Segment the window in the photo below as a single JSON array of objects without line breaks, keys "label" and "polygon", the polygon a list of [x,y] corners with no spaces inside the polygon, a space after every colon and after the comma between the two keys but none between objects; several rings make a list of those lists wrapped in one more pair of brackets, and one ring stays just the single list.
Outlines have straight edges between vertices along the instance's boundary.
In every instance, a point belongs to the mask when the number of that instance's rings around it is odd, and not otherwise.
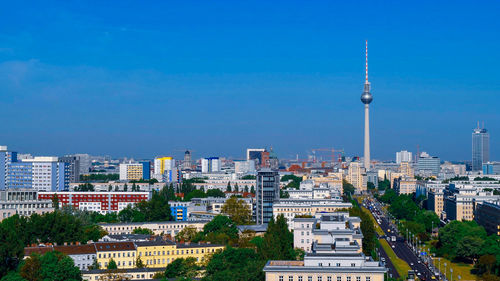
[{"label": "window", "polygon": [[293,281],[294,279],[294,277],[293,276],[289,276],[289,281]]},{"label": "window", "polygon": [[342,277],[341,276],[337,276],[337,281],[342,281]]},{"label": "window", "polygon": [[351,277],[349,276],[347,276],[346,279],[347,281],[351,281]]},{"label": "window", "polygon": [[312,276],[308,276],[308,281],[312,281],[313,279],[313,277]]},{"label": "window", "polygon": [[336,266],[339,267],[342,265],[339,263],[337,263]]},{"label": "window", "polygon": [[322,276],[318,276],[317,279],[317,281],[322,281]]},{"label": "window", "polygon": [[279,276],[279,281],[283,281],[283,276]]},{"label": "window", "polygon": [[299,276],[298,279],[298,281],[303,281],[303,277],[301,276]]},{"label": "window", "polygon": [[355,267],[357,265],[355,263],[351,263],[351,267]]},{"label": "window", "polygon": [[366,281],[370,281],[371,279],[371,277],[370,276],[366,276],[365,279]]},{"label": "window", "polygon": [[327,279],[327,281],[332,281],[332,277],[330,276],[328,276]]},{"label": "window", "polygon": [[360,276],[356,276],[356,281],[361,281],[361,277]]}]

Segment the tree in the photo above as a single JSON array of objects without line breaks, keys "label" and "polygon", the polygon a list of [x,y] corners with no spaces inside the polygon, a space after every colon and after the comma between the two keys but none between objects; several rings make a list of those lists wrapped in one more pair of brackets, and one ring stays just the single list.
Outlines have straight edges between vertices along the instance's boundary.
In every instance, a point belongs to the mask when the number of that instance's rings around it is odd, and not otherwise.
[{"label": "tree", "polygon": [[375,187],[374,183],[370,182],[367,182],[367,188],[368,190],[372,190],[376,188]]},{"label": "tree", "polygon": [[165,277],[170,278],[183,277],[192,278],[196,277],[197,273],[200,268],[196,263],[196,259],[193,257],[186,258],[180,258],[176,259],[171,263],[167,265],[165,272]]},{"label": "tree", "polygon": [[233,222],[239,225],[249,224],[251,221],[251,212],[250,207],[246,204],[244,200],[241,200],[235,197],[230,197],[222,207],[222,212],[230,217]]},{"label": "tree", "polygon": [[235,192],[239,192],[239,187],[237,183],[236,182],[234,189]]},{"label": "tree", "polygon": [[19,271],[19,275],[25,279],[29,281],[36,281],[41,280],[40,272],[41,270],[41,264],[40,255],[36,254],[32,254],[24,263],[21,267]]},{"label": "tree", "polygon": [[41,280],[66,281],[77,281],[82,280],[79,268],[75,266],[73,261],[70,257],[58,252],[47,252],[42,256],[35,254],[29,257],[19,269],[19,274],[24,280],[33,281]]},{"label": "tree", "polygon": [[184,200],[185,201],[191,201],[192,198],[206,198],[207,196],[203,191],[199,190],[194,190],[185,195]]},{"label": "tree", "polygon": [[244,188],[244,192],[247,193],[249,192],[248,186],[245,186]]},{"label": "tree", "polygon": [[235,224],[229,217],[222,215],[218,215],[203,227],[203,231],[197,235],[193,242],[204,241],[209,241],[213,243],[226,244],[230,242],[237,242],[238,236],[238,230]]},{"label": "tree", "polygon": [[192,241],[196,236],[198,232],[196,228],[192,226],[187,226],[189,227],[186,227],[178,233],[175,237],[176,240],[180,242],[183,241]]},{"label": "tree", "polygon": [[108,187],[108,191],[111,192],[112,191],[112,187],[111,183]]},{"label": "tree", "polygon": [[113,258],[111,258],[107,266],[107,269],[117,269],[117,265]]},{"label": "tree", "polygon": [[136,268],[144,268],[146,267],[141,258],[140,257],[139,255],[136,260]]},{"label": "tree", "polygon": [[467,260],[471,260],[473,261],[479,257],[480,249],[483,243],[483,239],[473,236],[466,236],[462,239],[461,239],[457,245],[456,253],[457,257],[463,259]]},{"label": "tree", "polygon": [[231,191],[231,186],[230,182],[228,182],[226,190],[226,192],[231,192],[232,190]]},{"label": "tree", "polygon": [[100,269],[99,262],[98,264],[97,259],[94,259],[94,260],[91,266],[89,266],[89,270],[98,269]]},{"label": "tree", "polygon": [[150,229],[146,228],[142,228],[138,227],[140,228],[135,228],[132,232],[132,234],[140,234],[153,235],[153,231]]},{"label": "tree", "polygon": [[343,179],[342,182],[343,192],[344,196],[348,197],[349,198],[355,191],[355,187],[350,183],[347,180]]},{"label": "tree", "polygon": [[255,189],[253,185],[252,184],[250,191],[250,193],[255,194]]},{"label": "tree", "polygon": [[288,192],[281,189],[280,190],[280,198],[289,198],[290,196]]},{"label": "tree", "polygon": [[494,267],[497,262],[496,257],[493,255],[485,255],[481,256],[475,266],[478,270],[478,273],[481,274],[487,273],[489,274],[493,273],[493,271]]},{"label": "tree", "polygon": [[253,249],[243,248],[233,248],[229,246],[223,251],[214,254],[206,266],[206,276],[202,279],[205,281],[234,280],[264,280],[264,274],[262,269],[267,261],[260,259]]},{"label": "tree", "polygon": [[255,180],[256,178],[256,176],[252,175],[246,175],[241,178],[243,180]]},{"label": "tree", "polygon": [[223,192],[219,189],[211,189],[206,192],[207,197],[219,197],[223,198],[225,197],[225,193]]},{"label": "tree", "polygon": [[59,200],[57,195],[54,195],[52,198],[52,205],[55,210],[58,210],[59,208]]},{"label": "tree", "polygon": [[285,218],[282,213],[276,218],[276,222],[273,217],[269,223],[268,222],[268,227],[264,236],[262,247],[258,249],[261,256],[264,260],[294,260],[296,257],[296,253],[293,248],[293,234],[289,231],[287,223]]}]

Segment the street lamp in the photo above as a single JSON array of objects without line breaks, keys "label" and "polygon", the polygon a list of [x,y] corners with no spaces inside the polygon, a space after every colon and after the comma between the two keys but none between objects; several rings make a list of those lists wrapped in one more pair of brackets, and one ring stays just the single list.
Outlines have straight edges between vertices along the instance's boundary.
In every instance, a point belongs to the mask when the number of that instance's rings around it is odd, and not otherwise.
[{"label": "street lamp", "polygon": [[446,268],[447,264],[445,261],[444,265],[445,269],[444,270],[444,277],[446,281],[446,271],[447,273]]},{"label": "street lamp", "polygon": [[452,276],[453,272],[453,270],[450,266],[450,281],[453,281],[453,274]]}]

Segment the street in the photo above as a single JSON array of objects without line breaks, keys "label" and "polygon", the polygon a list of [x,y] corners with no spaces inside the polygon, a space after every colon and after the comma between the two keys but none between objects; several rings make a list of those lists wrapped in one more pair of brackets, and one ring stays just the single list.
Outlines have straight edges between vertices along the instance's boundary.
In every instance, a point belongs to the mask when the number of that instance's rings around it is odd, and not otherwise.
[{"label": "street", "polygon": [[[404,240],[404,238],[396,234],[397,230],[390,225],[388,221],[383,212],[379,203],[375,201],[376,202],[367,206],[369,210],[370,210],[385,234],[385,238],[397,256],[406,262],[412,268],[419,279],[424,280],[432,280],[433,274],[430,269],[426,266],[422,260],[417,257]],[[391,236],[396,236],[396,241],[391,241]],[[385,259],[388,260],[387,255],[385,255]],[[390,273],[392,268],[389,268]]]}]

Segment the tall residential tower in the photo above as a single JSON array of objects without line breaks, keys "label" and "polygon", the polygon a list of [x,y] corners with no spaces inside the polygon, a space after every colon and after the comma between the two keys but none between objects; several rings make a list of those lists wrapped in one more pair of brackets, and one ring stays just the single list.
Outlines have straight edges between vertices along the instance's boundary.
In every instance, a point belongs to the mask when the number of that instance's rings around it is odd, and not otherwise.
[{"label": "tall residential tower", "polygon": [[361,100],[365,107],[365,113],[364,136],[364,166],[366,170],[370,170],[370,150],[369,115],[369,105],[373,99],[372,95],[370,92],[370,84],[368,80],[368,46],[366,40],[365,55],[365,79],[364,90],[361,96]]}]

